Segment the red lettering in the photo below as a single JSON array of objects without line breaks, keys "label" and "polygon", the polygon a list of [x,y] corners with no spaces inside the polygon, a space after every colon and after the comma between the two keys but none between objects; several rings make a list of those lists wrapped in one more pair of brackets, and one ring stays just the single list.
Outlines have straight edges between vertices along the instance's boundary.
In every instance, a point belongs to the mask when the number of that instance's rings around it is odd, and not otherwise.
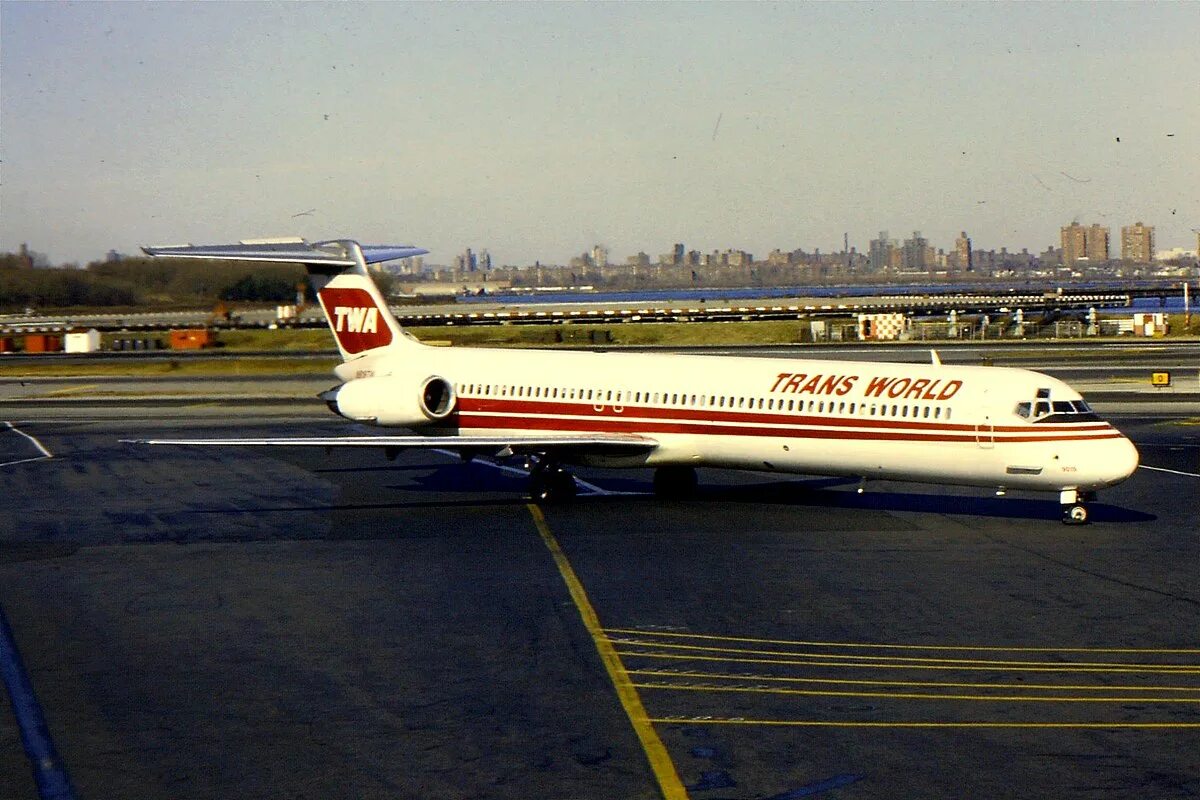
[{"label": "red lettering", "polygon": [[933,400],[937,399],[935,391],[941,384],[941,379],[936,379],[929,384],[928,388],[923,394],[921,399],[928,400]]},{"label": "red lettering", "polygon": [[775,392],[781,383],[791,375],[790,373],[779,373],[777,378],[770,391]]},{"label": "red lettering", "polygon": [[954,396],[962,386],[962,382],[958,380],[953,380],[948,382],[946,386],[938,396],[938,400],[945,400]]},{"label": "red lettering", "polygon": [[841,384],[838,388],[836,393],[840,396],[844,396],[851,391],[858,376],[846,376],[841,379]]},{"label": "red lettering", "polygon": [[902,378],[895,381],[888,389],[888,395],[893,398],[897,398],[911,385],[912,379],[908,378]]},{"label": "red lettering", "polygon": [[816,390],[820,383],[822,375],[818,374],[809,379],[799,391],[800,393],[811,394]]},{"label": "red lettering", "polygon": [[879,397],[895,380],[894,378],[874,377],[870,381],[864,393],[865,396],[872,397]]},{"label": "red lettering", "polygon": [[806,374],[793,374],[783,389],[794,393],[798,390],[802,381],[807,377]]},{"label": "red lettering", "polygon": [[930,383],[930,379],[918,379],[913,382],[911,388],[905,393],[904,398],[907,399],[919,399],[926,386]]},{"label": "red lettering", "polygon": [[827,395],[834,394],[841,379],[840,376],[835,375],[831,375],[823,381],[820,387],[820,392]]}]

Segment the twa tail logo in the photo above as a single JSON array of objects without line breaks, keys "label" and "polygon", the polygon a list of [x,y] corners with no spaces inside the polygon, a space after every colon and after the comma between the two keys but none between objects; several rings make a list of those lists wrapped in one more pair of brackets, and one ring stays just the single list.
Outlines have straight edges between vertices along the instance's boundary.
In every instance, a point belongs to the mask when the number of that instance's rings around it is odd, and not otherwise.
[{"label": "twa tail logo", "polygon": [[342,350],[350,355],[389,345],[394,337],[391,330],[370,293],[360,288],[326,288],[318,293],[319,300],[332,330]]}]

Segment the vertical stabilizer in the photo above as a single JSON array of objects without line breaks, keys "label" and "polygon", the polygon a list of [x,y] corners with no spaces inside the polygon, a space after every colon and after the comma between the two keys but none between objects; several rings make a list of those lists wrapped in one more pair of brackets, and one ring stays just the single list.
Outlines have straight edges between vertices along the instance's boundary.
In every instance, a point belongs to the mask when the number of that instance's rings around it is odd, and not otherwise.
[{"label": "vertical stabilizer", "polygon": [[370,275],[362,246],[353,241],[320,242],[314,247],[335,252],[353,263],[349,266],[322,263],[306,264],[310,280],[344,361],[352,360],[382,348],[410,343],[389,309],[385,299]]}]

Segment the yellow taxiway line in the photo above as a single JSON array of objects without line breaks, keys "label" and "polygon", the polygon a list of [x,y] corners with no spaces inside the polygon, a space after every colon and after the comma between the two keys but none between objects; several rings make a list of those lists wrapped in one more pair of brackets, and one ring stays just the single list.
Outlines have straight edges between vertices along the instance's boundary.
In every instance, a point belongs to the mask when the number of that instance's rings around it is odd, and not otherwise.
[{"label": "yellow taxiway line", "polygon": [[592,639],[622,705],[641,744],[665,800],[687,800],[687,792],[665,747],[658,735],[633,684],[612,643],[605,633],[581,583],[550,529],[541,509],[532,503],[528,508],[537,529],[545,545],[550,552],[586,628]]},{"label": "yellow taxiway line", "polygon": [[1024,646],[978,645],[932,645],[884,643],[863,643],[796,640],[727,636],[693,633],[654,631],[619,628],[608,628],[606,633],[656,638],[691,639],[714,641],[783,645],[803,647],[833,647],[850,649],[939,651],[1020,652],[1139,654],[1200,654],[1200,648],[1135,648]]}]

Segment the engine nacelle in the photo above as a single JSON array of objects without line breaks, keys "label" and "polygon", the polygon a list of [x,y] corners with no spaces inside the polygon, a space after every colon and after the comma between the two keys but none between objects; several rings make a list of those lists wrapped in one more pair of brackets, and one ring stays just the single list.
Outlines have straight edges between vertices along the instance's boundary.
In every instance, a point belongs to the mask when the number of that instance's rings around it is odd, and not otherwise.
[{"label": "engine nacelle", "polygon": [[395,376],[379,376],[353,380],[320,395],[335,413],[355,421],[386,426],[421,427],[436,423],[449,417],[455,409],[457,400],[452,383],[439,376],[431,376],[421,381]]}]

